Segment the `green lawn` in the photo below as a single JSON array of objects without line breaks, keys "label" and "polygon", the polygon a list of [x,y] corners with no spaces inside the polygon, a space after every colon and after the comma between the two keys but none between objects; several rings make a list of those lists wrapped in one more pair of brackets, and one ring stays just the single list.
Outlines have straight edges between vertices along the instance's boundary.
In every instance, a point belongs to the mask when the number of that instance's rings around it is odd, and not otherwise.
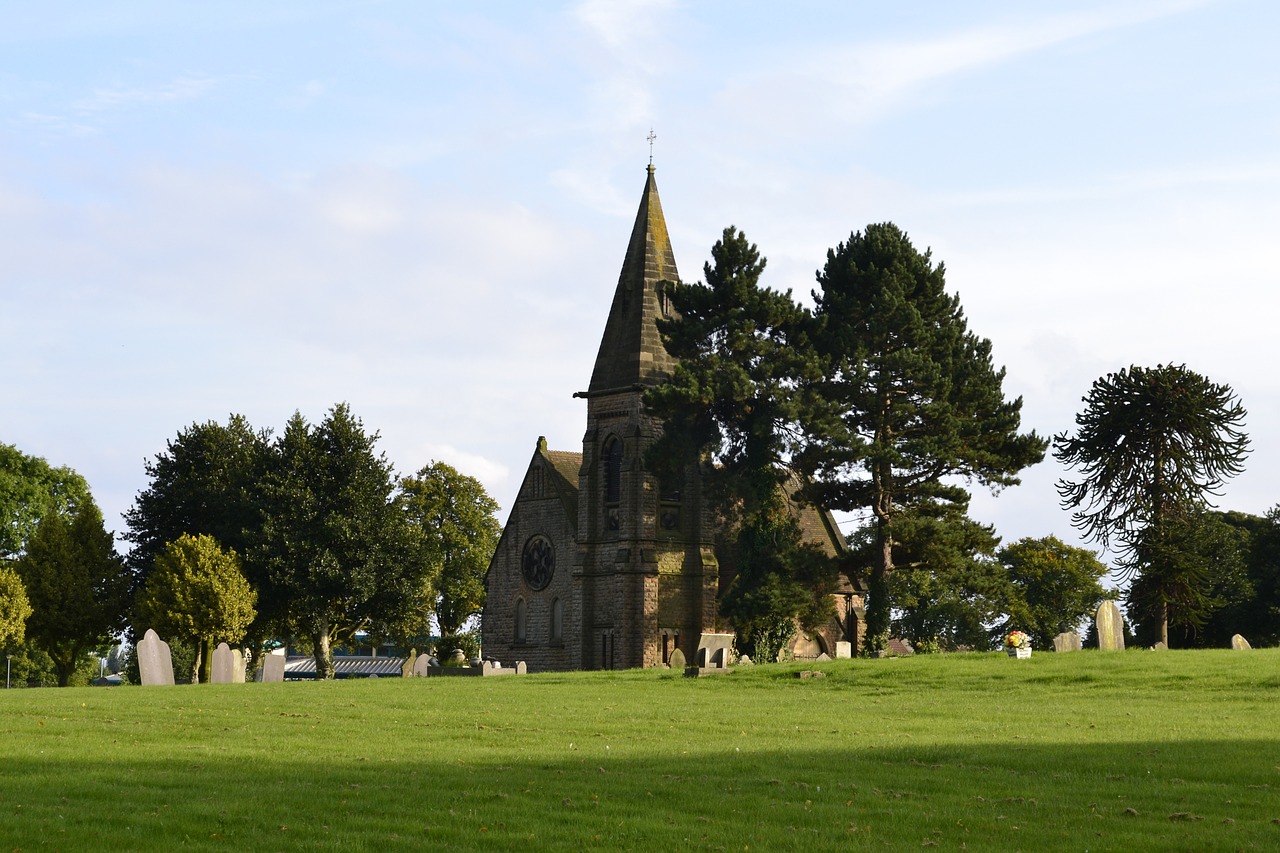
[{"label": "green lawn", "polygon": [[1027,662],[986,654],[824,663],[825,679],[798,679],[796,665],[745,668],[723,677],[687,679],[662,671],[276,684],[0,691],[0,850],[396,850],[589,849],[684,850],[1280,850],[1280,650],[1050,654],[1038,652]]}]

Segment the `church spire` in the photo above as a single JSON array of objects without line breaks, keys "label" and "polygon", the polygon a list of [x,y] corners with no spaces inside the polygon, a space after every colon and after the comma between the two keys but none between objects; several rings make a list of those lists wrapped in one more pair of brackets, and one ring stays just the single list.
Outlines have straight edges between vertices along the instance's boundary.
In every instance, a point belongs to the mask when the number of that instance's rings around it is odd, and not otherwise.
[{"label": "church spire", "polygon": [[666,298],[658,293],[659,282],[679,280],[654,176],[654,166],[649,164],[646,183],[595,364],[588,392],[581,396],[593,396],[654,385],[668,375],[674,363],[664,347],[657,329],[657,319],[672,316]]}]

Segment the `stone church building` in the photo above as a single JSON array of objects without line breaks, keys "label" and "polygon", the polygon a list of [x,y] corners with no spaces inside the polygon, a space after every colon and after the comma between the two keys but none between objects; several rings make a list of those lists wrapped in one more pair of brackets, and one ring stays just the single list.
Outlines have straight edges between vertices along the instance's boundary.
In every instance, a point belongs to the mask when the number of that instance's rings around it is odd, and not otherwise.
[{"label": "stone church building", "polygon": [[[531,671],[649,667],[667,664],[676,648],[692,663],[729,643],[733,628],[718,614],[718,596],[732,578],[734,569],[717,560],[716,519],[704,502],[698,467],[691,465],[677,483],[662,483],[645,468],[645,453],[663,426],[643,409],[643,390],[660,382],[674,366],[660,339],[656,321],[673,316],[658,283],[679,280],[651,164],[587,391],[573,394],[586,400],[586,425],[581,452],[552,451],[540,437],[486,576],[487,598],[481,621],[484,655],[506,662],[524,660]],[[801,659],[825,652],[835,658],[841,640],[859,648],[864,590],[842,577],[834,600],[836,616],[820,631],[795,637],[791,652]],[[847,547],[829,512],[796,507],[805,537],[833,555]]]}]

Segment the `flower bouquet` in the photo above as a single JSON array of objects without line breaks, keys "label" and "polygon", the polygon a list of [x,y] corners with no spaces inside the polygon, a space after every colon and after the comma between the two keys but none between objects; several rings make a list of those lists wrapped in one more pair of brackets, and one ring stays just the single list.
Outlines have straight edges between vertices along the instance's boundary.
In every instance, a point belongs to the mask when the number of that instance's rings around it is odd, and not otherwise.
[{"label": "flower bouquet", "polygon": [[1026,634],[1019,630],[1015,630],[1006,635],[1004,641],[1004,649],[1010,657],[1023,658],[1028,658],[1031,656],[1032,646],[1030,637]]}]

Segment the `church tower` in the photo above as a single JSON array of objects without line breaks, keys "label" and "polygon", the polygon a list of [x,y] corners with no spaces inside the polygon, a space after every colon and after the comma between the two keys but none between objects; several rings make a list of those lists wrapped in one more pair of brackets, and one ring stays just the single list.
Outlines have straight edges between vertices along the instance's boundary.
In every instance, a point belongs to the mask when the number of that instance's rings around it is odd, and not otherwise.
[{"label": "church tower", "polygon": [[715,632],[718,574],[711,519],[703,509],[697,466],[689,466],[680,482],[659,482],[646,463],[646,453],[661,431],[661,424],[644,410],[643,392],[668,376],[674,365],[661,340],[657,321],[673,317],[661,284],[679,279],[651,164],[587,392],[576,393],[588,402],[579,484],[578,559],[575,569],[581,588],[582,668],[622,668],[663,664],[678,647],[691,663],[703,632]]},{"label": "church tower", "polygon": [[[486,575],[486,601],[482,616],[483,649],[487,657],[507,662],[525,661],[530,671],[633,668],[668,664],[677,648],[689,664],[724,665],[734,637],[718,618],[717,590],[732,576],[732,567],[720,567],[715,548],[716,524],[706,505],[698,463],[686,465],[666,483],[651,469],[647,455],[663,427],[643,406],[643,392],[664,380],[675,367],[660,338],[658,321],[675,316],[661,285],[679,278],[651,164],[587,390],[573,395],[586,400],[586,425],[581,452],[549,450],[545,437],[539,439]],[[839,640],[857,641],[855,609],[861,607],[861,593],[845,582],[836,601],[837,619],[820,633],[798,635],[793,654],[810,657],[833,652]],[[846,547],[830,514],[796,506],[797,517],[806,538],[835,555]]]}]

